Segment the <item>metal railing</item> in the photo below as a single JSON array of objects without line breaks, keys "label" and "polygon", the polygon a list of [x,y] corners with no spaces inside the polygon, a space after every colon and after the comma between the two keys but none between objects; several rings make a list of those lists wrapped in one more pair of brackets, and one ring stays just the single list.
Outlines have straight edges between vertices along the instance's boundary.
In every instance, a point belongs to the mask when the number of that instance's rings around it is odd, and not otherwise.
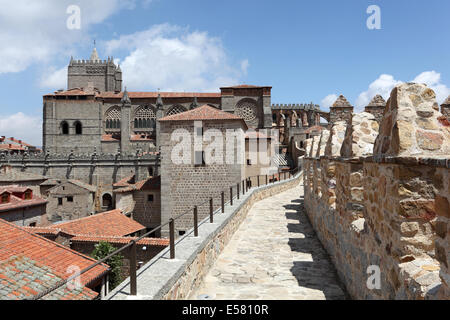
[{"label": "metal railing", "polygon": [[[198,218],[198,208],[209,202],[209,222],[214,224],[214,214],[218,209],[214,210],[214,206],[213,197],[209,199],[178,215],[167,222],[158,226],[135,239],[130,240],[130,242],[122,247],[116,250],[107,256],[67,278],[60,281],[53,286],[32,297],[30,300],[37,300],[45,296],[58,289],[99,265],[103,264],[109,259],[127,249],[130,249],[130,269],[129,273],[130,281],[130,295],[137,295],[137,259],[136,246],[139,241],[169,225],[169,245],[170,259],[175,259],[175,221],[189,213],[193,213],[193,222],[194,236],[198,238],[198,229],[199,225]],[[225,212],[225,206],[228,204],[233,207],[234,199],[240,199],[241,195],[244,196],[253,186],[258,187],[272,184],[278,181],[287,180],[294,176],[301,170],[298,166],[297,168],[287,171],[278,171],[278,173],[270,175],[260,175],[248,177],[235,185],[231,186],[220,193],[221,202],[219,210],[223,213]],[[229,193],[229,201],[225,202],[226,193]]]}]

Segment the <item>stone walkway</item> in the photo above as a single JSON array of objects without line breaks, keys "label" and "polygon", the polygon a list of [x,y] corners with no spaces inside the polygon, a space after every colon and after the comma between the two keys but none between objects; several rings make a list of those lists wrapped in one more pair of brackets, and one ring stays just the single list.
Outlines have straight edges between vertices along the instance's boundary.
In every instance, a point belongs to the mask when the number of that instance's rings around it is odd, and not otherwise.
[{"label": "stone walkway", "polygon": [[247,217],[219,257],[215,264],[205,278],[201,288],[190,297],[190,299],[244,300],[253,299],[280,300],[327,299],[345,299],[346,295],[338,283],[337,276],[326,252],[318,239],[303,210],[303,187],[300,185],[295,188],[256,203],[250,211]]}]

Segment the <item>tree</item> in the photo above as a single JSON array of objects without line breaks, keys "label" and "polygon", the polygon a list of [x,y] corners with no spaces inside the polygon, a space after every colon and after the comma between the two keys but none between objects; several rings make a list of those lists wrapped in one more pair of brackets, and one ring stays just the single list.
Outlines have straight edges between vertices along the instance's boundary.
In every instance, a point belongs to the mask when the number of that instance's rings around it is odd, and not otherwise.
[{"label": "tree", "polygon": [[[119,254],[116,254],[105,261],[106,264],[110,266],[111,269],[109,278],[109,282],[110,290],[114,289],[118,285],[123,281],[122,274],[123,256]],[[101,260],[116,250],[114,246],[107,242],[102,241],[95,245],[95,248],[91,254],[91,258],[92,257],[97,260]]]}]

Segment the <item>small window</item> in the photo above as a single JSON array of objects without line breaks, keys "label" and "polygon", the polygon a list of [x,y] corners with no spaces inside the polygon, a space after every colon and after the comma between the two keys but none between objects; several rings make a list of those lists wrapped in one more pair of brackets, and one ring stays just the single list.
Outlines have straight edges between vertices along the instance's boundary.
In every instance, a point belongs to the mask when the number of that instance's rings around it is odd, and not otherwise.
[{"label": "small window", "polygon": [[63,205],[63,198],[58,198],[58,205]]},{"label": "small window", "polygon": [[73,196],[68,196],[67,199],[68,202],[73,202]]},{"label": "small window", "polygon": [[251,165],[251,159],[247,159],[247,165]]},{"label": "small window", "polygon": [[24,196],[25,200],[28,200],[32,199],[32,192],[30,191],[26,191]]},{"label": "small window", "polygon": [[4,193],[1,197],[1,203],[8,203],[9,201],[9,195],[8,193]]},{"label": "small window", "polygon": [[179,231],[179,236],[181,236],[185,235],[186,231],[182,230]]},{"label": "small window", "polygon": [[82,126],[81,122],[77,121],[74,125],[75,125],[75,134],[77,135],[81,135],[82,133]]},{"label": "small window", "polygon": [[69,124],[65,121],[64,120],[61,124],[61,130],[63,135],[68,135],[69,133]]},{"label": "small window", "polygon": [[149,194],[147,198],[148,200],[148,202],[153,202],[154,200],[154,195],[153,194]]},{"label": "small window", "polygon": [[204,152],[205,151],[195,151],[195,157],[194,161],[195,161],[194,165],[197,166],[203,166],[205,165]]},{"label": "small window", "polygon": [[36,227],[36,222],[32,222],[34,223],[30,223],[29,226],[30,227]]}]

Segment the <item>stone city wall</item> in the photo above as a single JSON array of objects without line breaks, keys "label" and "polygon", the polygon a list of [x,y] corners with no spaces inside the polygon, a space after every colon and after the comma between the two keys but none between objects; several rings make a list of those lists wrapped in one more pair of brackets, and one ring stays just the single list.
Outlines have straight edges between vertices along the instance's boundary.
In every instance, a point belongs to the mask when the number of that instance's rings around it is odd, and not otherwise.
[{"label": "stone city wall", "polygon": [[[322,148],[322,139],[308,139],[306,152],[310,156],[304,160],[305,207],[311,222],[334,264],[350,295],[356,299],[450,299],[449,247],[450,209],[450,127],[442,118],[436,107],[434,92],[426,86],[408,83],[397,86],[392,92],[379,128],[377,119],[368,113],[353,114],[347,125],[344,139],[342,132],[343,121],[332,124],[324,155],[316,151]],[[374,265],[380,268],[380,286],[374,279]]]},{"label": "stone city wall", "polygon": [[[192,229],[176,243],[176,259],[172,260],[168,259],[169,248],[164,249],[161,253],[138,270],[138,299],[151,300],[178,300],[188,298],[200,285],[203,279],[243,221],[254,204],[259,201],[294,187],[300,183],[302,175],[299,173],[293,178],[251,190],[234,203],[234,207],[225,206],[225,213],[217,213],[214,218],[214,223],[199,223],[199,237],[191,237]],[[129,295],[129,277],[107,296],[107,300],[133,299]]]},{"label": "stone city wall", "polygon": [[137,180],[142,180],[148,177],[150,167],[155,172],[158,166],[157,161],[157,156],[148,154],[144,155],[121,155],[120,153],[114,154],[94,154],[67,155],[57,154],[4,155],[0,154],[0,165],[9,165],[14,169],[29,173],[41,175],[57,179],[76,179],[95,186],[110,186],[114,183],[133,174],[137,175]]}]

